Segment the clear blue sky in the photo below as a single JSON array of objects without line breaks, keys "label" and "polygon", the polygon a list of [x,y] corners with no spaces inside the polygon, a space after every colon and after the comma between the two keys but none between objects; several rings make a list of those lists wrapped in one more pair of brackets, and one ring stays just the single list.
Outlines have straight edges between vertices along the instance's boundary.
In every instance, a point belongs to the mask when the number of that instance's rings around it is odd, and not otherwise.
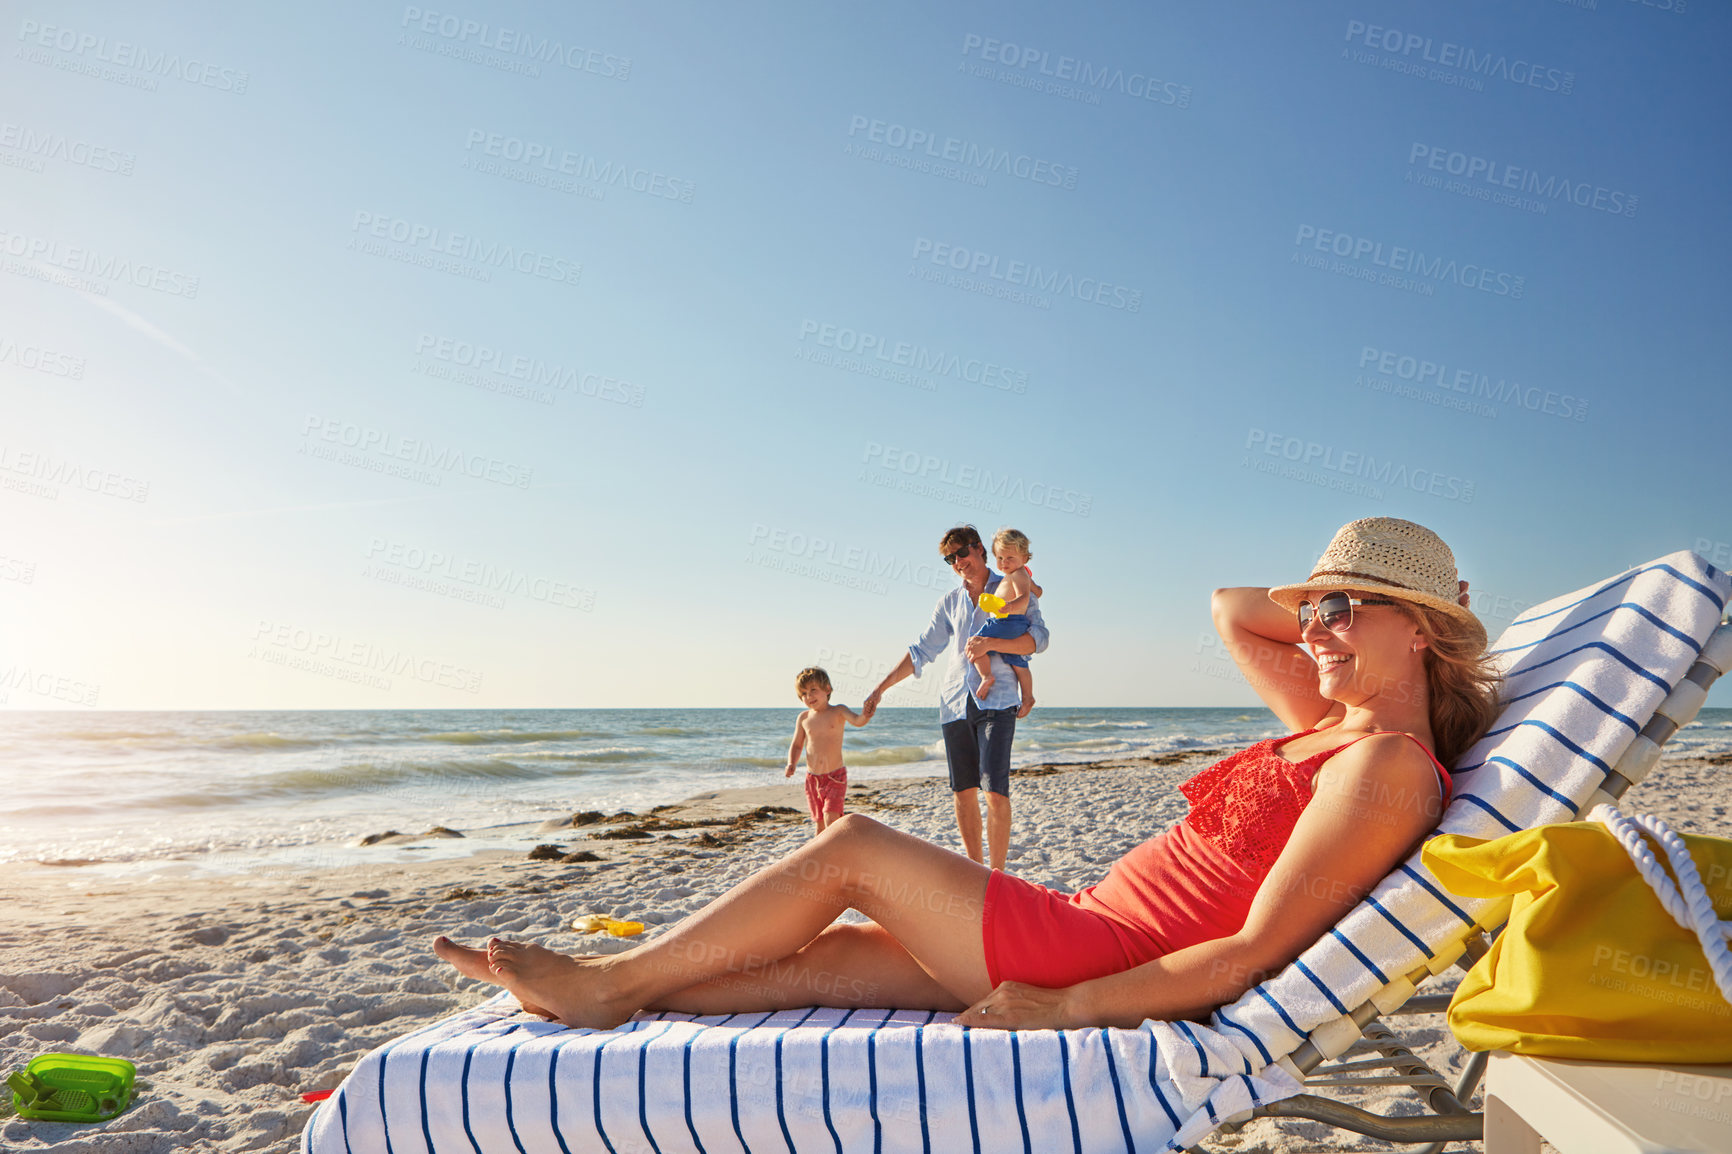
[{"label": "clear blue sky", "polygon": [[921,628],[948,578],[933,565],[937,536],[958,520],[1028,532],[1055,641],[1037,669],[1043,702],[1081,705],[1210,705],[1252,701],[1206,643],[1211,587],[1300,579],[1339,523],[1363,515],[1401,515],[1435,527],[1454,547],[1493,634],[1528,605],[1681,548],[1732,564],[1725,441],[1728,290],[1728,12],[1718,4],[1566,3],[1175,5],[1111,16],[1046,5],[785,5],[774,15],[694,2],[569,6],[471,2],[461,6],[179,4],[167,15],[112,3],[5,3],[6,67],[0,74],[0,693],[7,707],[212,708],[782,705],[800,666],[827,660],[854,701]]}]

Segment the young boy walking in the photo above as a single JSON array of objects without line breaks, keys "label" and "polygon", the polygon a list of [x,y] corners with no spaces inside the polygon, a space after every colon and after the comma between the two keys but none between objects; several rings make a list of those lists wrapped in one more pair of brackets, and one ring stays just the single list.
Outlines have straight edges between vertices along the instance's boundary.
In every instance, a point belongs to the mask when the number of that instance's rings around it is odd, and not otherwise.
[{"label": "young boy walking", "polygon": [[844,706],[830,704],[832,686],[826,671],[810,666],[796,676],[796,694],[807,708],[798,718],[788,754],[785,777],[792,777],[804,748],[807,767],[805,789],[816,832],[821,833],[842,815],[847,782],[842,750],[844,725],[864,726],[869,719]]}]

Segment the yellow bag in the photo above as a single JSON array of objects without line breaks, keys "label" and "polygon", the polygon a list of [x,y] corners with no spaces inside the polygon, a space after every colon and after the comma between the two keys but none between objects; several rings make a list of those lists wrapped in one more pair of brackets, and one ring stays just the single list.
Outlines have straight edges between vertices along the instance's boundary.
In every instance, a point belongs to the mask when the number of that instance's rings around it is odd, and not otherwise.
[{"label": "yellow bag", "polygon": [[[1514,896],[1507,926],[1461,983],[1451,1003],[1447,1020],[1458,1039],[1469,1050],[1502,1049],[1524,1054],[1607,1061],[1701,1063],[1732,1063],[1732,1005],[1722,993],[1701,940],[1669,914],[1616,836],[1598,821],[1544,826],[1487,841],[1449,834],[1432,839],[1423,850],[1424,863],[1451,892],[1470,897]],[[1732,840],[1684,835],[1682,846],[1693,860],[1717,919],[1732,917]],[[1724,969],[1724,942],[1718,944]]]}]

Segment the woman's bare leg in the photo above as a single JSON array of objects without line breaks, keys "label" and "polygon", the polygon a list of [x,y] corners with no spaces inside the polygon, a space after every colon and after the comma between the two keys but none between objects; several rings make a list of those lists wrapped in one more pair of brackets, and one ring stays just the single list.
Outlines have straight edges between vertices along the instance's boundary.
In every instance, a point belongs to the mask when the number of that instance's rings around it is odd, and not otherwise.
[{"label": "woman's bare leg", "polygon": [[933,978],[887,930],[870,924],[833,924],[795,954],[740,973],[727,975],[665,996],[644,1008],[704,1015],[769,1011],[815,1005],[849,1008],[873,1007],[961,1011],[967,1004]]},{"label": "woman's bare leg", "polygon": [[[441,938],[434,949],[464,973],[500,982],[520,999],[571,1025],[612,1027],[642,1008],[729,975],[766,970],[806,948],[846,908],[857,908],[889,933],[936,986],[964,1006],[989,992],[981,933],[983,899],[990,872],[979,864],[858,815],[849,814],[801,848],[758,873],[660,937],[623,954],[579,961],[542,948],[494,940],[487,948],[488,974],[474,972],[472,954]],[[867,984],[918,983],[883,945],[852,934],[840,934],[802,962],[809,969],[813,956],[830,973]],[[850,971],[851,948],[864,948],[862,973]],[[726,1011],[725,1000],[710,1001],[716,990],[702,995],[708,1009]],[[814,999],[803,993],[794,1005],[811,1005]],[[753,992],[754,1006],[769,994]],[[814,979],[791,977],[794,986]]]},{"label": "woman's bare leg", "polygon": [[[652,1011],[669,1011],[702,1015],[762,1012],[817,1005],[847,1008],[878,1008],[960,1010],[967,1004],[944,988],[882,927],[871,924],[831,924],[811,943],[789,957],[677,991],[642,1008]],[[436,951],[465,975],[497,983],[486,949],[465,948],[442,938]],[[528,1002],[523,1009],[549,1018],[554,1014]]]}]

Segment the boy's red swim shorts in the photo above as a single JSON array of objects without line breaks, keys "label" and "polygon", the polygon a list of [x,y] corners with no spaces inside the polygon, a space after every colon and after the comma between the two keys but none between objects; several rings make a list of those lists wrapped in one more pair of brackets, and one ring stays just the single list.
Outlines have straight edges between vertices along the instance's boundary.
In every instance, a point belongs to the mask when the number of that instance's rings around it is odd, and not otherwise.
[{"label": "boy's red swim shorts", "polygon": [[814,823],[821,821],[825,812],[840,813],[843,809],[847,785],[846,767],[842,767],[832,773],[820,774],[808,772],[805,784],[805,790]]}]

